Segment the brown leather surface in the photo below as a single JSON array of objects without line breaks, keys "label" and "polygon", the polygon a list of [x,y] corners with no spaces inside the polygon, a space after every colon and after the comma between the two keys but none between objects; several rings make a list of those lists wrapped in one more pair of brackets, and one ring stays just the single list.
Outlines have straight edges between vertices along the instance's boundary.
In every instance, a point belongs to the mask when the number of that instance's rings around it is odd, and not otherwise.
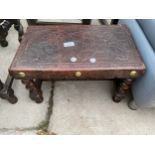
[{"label": "brown leather surface", "polygon": [[[131,70],[136,70],[138,73],[138,77],[144,73],[145,67],[135,46],[129,31],[126,26],[120,25],[105,26],[89,25],[53,25],[51,26],[29,26],[24,36],[20,46],[9,70],[11,75],[20,79],[19,72],[23,71],[26,75],[25,78],[31,78],[54,79],[102,79],[125,78],[129,78]],[[68,47],[64,47],[64,43],[71,42],[76,46]],[[78,71],[82,72],[81,77],[76,78],[75,73]],[[76,57],[77,61],[73,63],[70,60],[71,57]],[[90,63],[90,58],[96,58],[96,63]]]}]

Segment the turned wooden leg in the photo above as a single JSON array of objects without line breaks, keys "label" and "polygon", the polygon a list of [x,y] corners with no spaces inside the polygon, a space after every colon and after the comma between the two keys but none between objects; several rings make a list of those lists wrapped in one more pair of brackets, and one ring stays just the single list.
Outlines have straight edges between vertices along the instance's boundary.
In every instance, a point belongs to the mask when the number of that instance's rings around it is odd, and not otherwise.
[{"label": "turned wooden leg", "polygon": [[90,25],[91,23],[91,19],[82,19],[82,24],[85,25]]},{"label": "turned wooden leg", "polygon": [[3,47],[7,47],[8,46],[8,42],[7,42],[6,38],[8,34],[7,31],[3,30],[2,26],[0,26],[0,45]]},{"label": "turned wooden leg", "polygon": [[99,19],[100,24],[103,25],[109,25],[106,19]]},{"label": "turned wooden leg", "polygon": [[16,19],[15,21],[14,19],[14,27],[18,32],[18,38],[19,42],[21,42],[23,34],[24,34],[23,27],[21,23],[20,24],[20,20]]},{"label": "turned wooden leg", "polygon": [[20,20],[16,19],[6,19],[2,21],[0,25],[0,44],[3,48],[4,47],[8,46],[8,42],[7,42],[6,38],[8,34],[8,32],[12,25],[14,25],[14,27],[18,32],[18,37],[19,43],[22,39],[23,33],[23,27],[20,22]]},{"label": "turned wooden leg", "polygon": [[36,25],[37,23],[37,19],[27,19],[27,22],[29,26],[32,25]]},{"label": "turned wooden leg", "polygon": [[115,92],[113,96],[113,101],[116,102],[120,102],[125,96],[129,91],[131,87],[133,80],[134,79],[129,78],[122,81],[123,82],[119,82],[116,84],[116,88]]},{"label": "turned wooden leg", "polygon": [[0,96],[2,99],[6,99],[7,100],[11,103],[13,104],[17,102],[18,100],[16,96],[14,94],[14,90],[12,89],[13,79],[14,81],[13,76],[12,78],[9,74],[4,85],[3,86],[3,87],[0,91]]},{"label": "turned wooden leg", "polygon": [[37,103],[41,103],[43,101],[43,97],[41,88],[42,80],[36,79],[32,80],[22,80],[22,83],[25,84],[26,88],[29,90],[29,94],[30,98],[36,102]]},{"label": "turned wooden leg", "polygon": [[112,24],[117,25],[119,20],[119,19],[112,19],[111,22],[111,26]]},{"label": "turned wooden leg", "polygon": [[5,20],[3,20],[2,22],[1,20],[0,27],[0,44],[3,48],[4,47],[8,46],[8,42],[7,42],[6,38],[8,34],[8,31],[11,26],[11,23],[9,21]]},{"label": "turned wooden leg", "polygon": [[2,81],[0,79],[0,92],[2,90],[4,86],[3,85]]}]

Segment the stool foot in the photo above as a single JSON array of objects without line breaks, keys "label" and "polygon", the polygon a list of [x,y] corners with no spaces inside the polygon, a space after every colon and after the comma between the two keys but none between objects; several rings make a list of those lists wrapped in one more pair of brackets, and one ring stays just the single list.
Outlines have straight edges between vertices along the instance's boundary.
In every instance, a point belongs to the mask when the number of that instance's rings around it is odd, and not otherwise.
[{"label": "stool foot", "polygon": [[30,98],[36,102],[37,103],[41,103],[43,101],[43,97],[41,88],[42,80],[36,79],[32,80],[22,80],[22,83],[25,84],[26,88],[29,90],[29,94]]},{"label": "stool foot", "polygon": [[134,79],[129,78],[127,79],[126,79],[119,83],[117,83],[115,92],[113,96],[113,101],[118,103],[119,102],[122,100],[129,91],[131,87],[133,80]]},{"label": "stool foot", "polygon": [[8,42],[5,40],[4,40],[0,42],[0,45],[3,47],[7,47],[8,46]]},{"label": "stool foot", "polygon": [[117,103],[121,101],[122,97],[121,99],[121,95],[120,97],[118,94],[112,97],[113,101]]}]

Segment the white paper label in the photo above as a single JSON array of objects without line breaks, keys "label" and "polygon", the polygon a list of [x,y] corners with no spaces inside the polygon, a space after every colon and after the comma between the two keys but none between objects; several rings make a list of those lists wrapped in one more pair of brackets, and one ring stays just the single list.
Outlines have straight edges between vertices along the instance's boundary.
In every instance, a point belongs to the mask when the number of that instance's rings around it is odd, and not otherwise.
[{"label": "white paper label", "polygon": [[71,47],[75,46],[75,43],[73,42],[64,42],[64,47]]}]

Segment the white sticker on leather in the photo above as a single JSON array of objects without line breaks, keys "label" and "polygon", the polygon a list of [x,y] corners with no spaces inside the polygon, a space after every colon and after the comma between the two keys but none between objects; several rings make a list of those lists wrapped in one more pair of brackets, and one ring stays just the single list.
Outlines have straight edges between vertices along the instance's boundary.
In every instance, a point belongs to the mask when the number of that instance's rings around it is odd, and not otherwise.
[{"label": "white sticker on leather", "polygon": [[71,47],[75,46],[75,43],[70,41],[71,42],[64,42],[64,47]]}]

